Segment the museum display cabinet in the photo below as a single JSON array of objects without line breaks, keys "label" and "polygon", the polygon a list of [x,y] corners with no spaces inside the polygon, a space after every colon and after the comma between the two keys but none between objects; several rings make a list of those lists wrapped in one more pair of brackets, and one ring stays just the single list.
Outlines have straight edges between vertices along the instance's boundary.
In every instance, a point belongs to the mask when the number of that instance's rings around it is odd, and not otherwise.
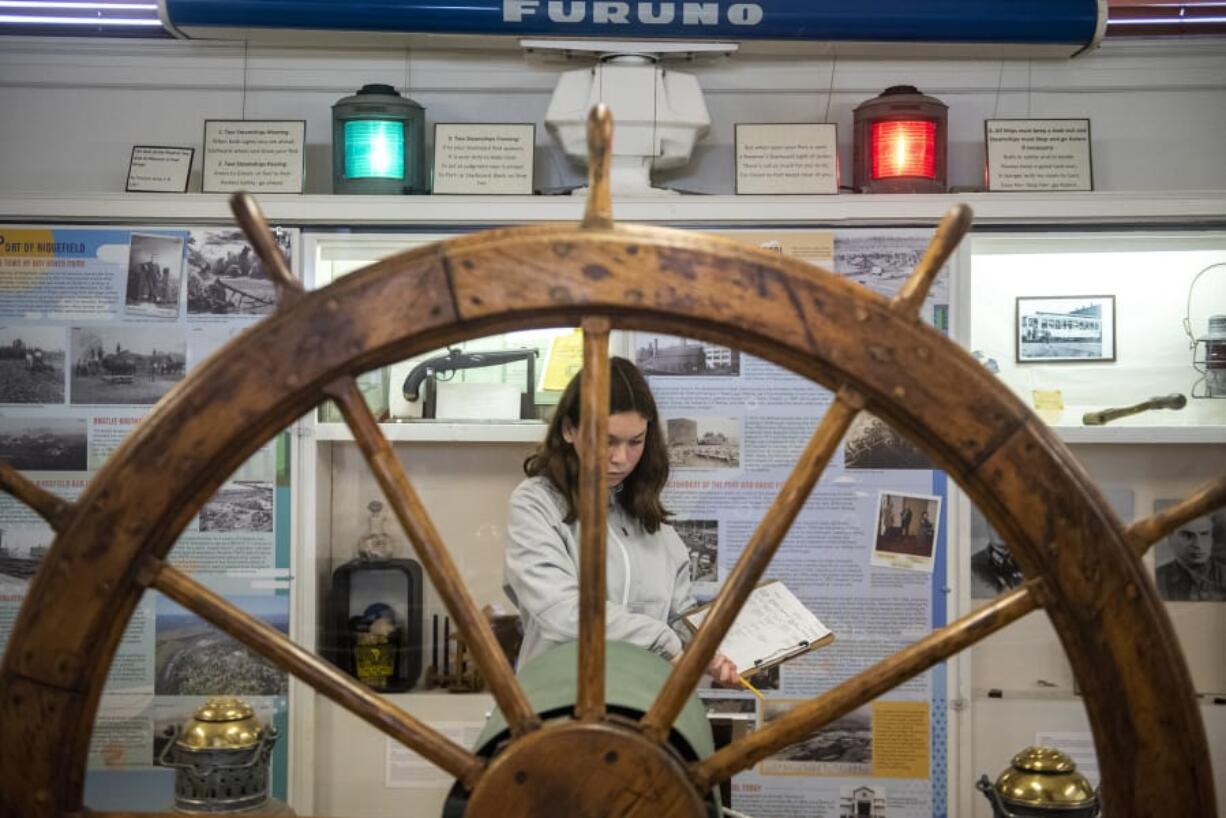
[{"label": "museum display cabinet", "polygon": [[[1195,390],[1215,390],[1211,316],[1225,313],[1226,205],[1216,194],[1091,194],[774,197],[681,196],[614,201],[616,219],[716,233],[825,266],[883,293],[896,293],[944,211],[960,201],[971,205],[976,218],[921,316],[968,350],[1063,440],[1123,523],[1147,517],[1221,474],[1226,458],[1226,391],[1200,398]],[[398,524],[356,438],[335,407],[325,404],[304,413],[280,439],[285,491],[277,494],[288,570],[274,576],[288,602],[288,636],[371,685],[397,707],[465,746],[473,744],[495,706],[433,584]],[[506,503],[546,425],[576,347],[572,325],[559,325],[448,342],[357,379],[362,396],[453,558],[459,577],[490,623],[507,625],[514,608],[503,591],[502,558]],[[881,788],[897,813],[988,817],[990,808],[972,786],[981,773],[996,774],[1018,749],[1046,738],[1071,750],[1084,770],[1095,770],[1086,709],[1059,634],[1046,617],[1035,613],[952,658],[924,683],[872,714],[878,741],[918,703],[925,703],[923,751],[899,768],[844,756],[831,763],[772,757],[763,768],[733,781],[732,807],[769,815],[770,805],[819,797],[833,810],[843,788],[860,781]],[[814,579],[823,564],[795,554],[797,544],[833,536],[844,550],[870,550],[878,497],[892,490],[940,501],[934,560],[920,586],[924,617],[890,638],[857,632],[853,615],[824,606],[816,612],[860,652],[898,647],[975,610],[1018,583],[1007,570],[990,585],[976,585],[974,554],[990,553],[991,530],[966,494],[927,466],[898,477],[887,466],[850,469],[842,447],[817,492],[827,505],[783,551],[779,577],[840,600],[839,583],[863,585],[880,604],[906,596],[879,564],[840,562],[840,577]],[[832,401],[740,349],[725,358],[707,342],[696,378],[658,370],[652,380],[670,419],[734,419],[733,434],[710,427],[741,459],[678,465],[673,503],[685,510],[700,490],[720,491],[725,509],[692,521],[697,538],[718,530],[718,582],[731,567],[756,507],[739,499],[759,480],[776,487],[800,450],[790,432],[809,418],[795,404]],[[364,818],[440,815],[454,779],[296,679],[290,679],[282,720],[281,795],[299,814]],[[269,197],[260,203],[271,225],[296,229],[293,270],[311,291],[397,253],[494,226],[579,220],[585,201],[566,197]],[[184,194],[172,200],[136,195],[0,200],[0,223],[31,229],[50,226],[149,228],[231,225],[223,197]],[[1170,600],[1165,605],[1190,668],[1209,740],[1219,801],[1226,787],[1223,629],[1226,603]],[[757,709],[749,694],[703,696],[710,709],[758,712],[794,704],[841,672],[862,669],[865,657],[833,653],[804,665]],[[166,782],[142,763],[111,771],[101,749],[93,755],[90,776],[135,782],[117,797],[86,786],[94,806],[109,809],[152,809],[148,789]],[[1083,416],[1173,393],[1187,396],[1183,409],[1153,409],[1093,426]],[[671,340],[629,328],[610,335],[609,352],[638,360]],[[698,591],[711,595],[717,583],[695,573]],[[1158,549],[1144,560],[1148,571],[1170,555]],[[733,381],[716,361],[736,361]],[[854,616],[870,617],[862,599]]]}]

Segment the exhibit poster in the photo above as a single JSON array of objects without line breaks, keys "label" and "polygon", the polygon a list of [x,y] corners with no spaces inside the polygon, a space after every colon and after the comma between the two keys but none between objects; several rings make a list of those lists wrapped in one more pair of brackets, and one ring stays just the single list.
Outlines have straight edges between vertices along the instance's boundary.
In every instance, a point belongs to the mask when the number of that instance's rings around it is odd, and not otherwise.
[{"label": "exhibit poster", "polygon": [[[274,287],[242,234],[234,228],[0,227],[0,456],[38,485],[68,501],[75,500],[108,457],[159,399],[218,347],[275,308]],[[286,779],[287,678],[282,671],[152,590],[144,595],[117,650],[98,710],[90,752],[85,801],[92,809],[171,809],[173,771],[156,763],[168,740],[166,729],[187,719],[210,695],[231,694],[249,700],[262,720],[276,724],[281,735],[273,759],[273,793],[284,796]],[[283,433],[245,462],[205,504],[171,549],[168,561],[242,609],[289,633],[289,446]],[[6,495],[0,495],[0,650],[5,645],[32,578],[51,545],[54,532],[36,514]],[[289,259],[298,241],[297,231],[277,230],[277,241]]]},{"label": "exhibit poster", "polygon": [[[744,688],[702,690],[709,710],[746,716],[752,730],[835,686],[946,624],[947,479],[922,453],[878,419],[863,413],[851,428],[785,538],[763,578],[781,580],[835,635],[834,643],[785,662],[752,680],[765,697],[761,704]],[[664,500],[691,555],[691,576],[700,602],[713,598],[781,488],[834,397],[828,390],[764,360],[704,341],[640,332],[630,340],[634,359],[647,376],[658,401],[672,469]],[[776,753],[731,781],[731,808],[758,818],[877,815],[899,818],[941,818],[947,814],[947,674],[944,663],[828,725],[800,743]],[[730,237],[819,264],[887,296],[895,294],[921,257],[930,237],[926,230],[727,232]],[[922,315],[943,330],[949,325],[949,269],[945,269],[933,285]]]}]

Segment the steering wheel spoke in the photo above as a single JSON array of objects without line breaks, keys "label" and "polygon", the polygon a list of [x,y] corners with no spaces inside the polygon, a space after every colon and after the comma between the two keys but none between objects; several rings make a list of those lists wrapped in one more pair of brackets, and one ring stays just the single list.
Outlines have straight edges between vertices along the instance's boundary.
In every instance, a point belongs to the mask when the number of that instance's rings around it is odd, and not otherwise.
[{"label": "steering wheel spoke", "polygon": [[584,343],[577,447],[580,457],[579,493],[580,547],[580,589],[578,635],[579,640],[576,715],[581,721],[592,722],[602,720],[605,714],[605,652],[607,580],[606,569],[608,488],[607,484],[610,369],[608,350],[609,320],[600,316],[583,320]]},{"label": "steering wheel spoke", "polygon": [[853,389],[845,388],[839,391],[769,510],[754,532],[715,600],[713,607],[693,638],[651,708],[641,720],[641,729],[657,741],[663,741],[744,604],[756,586],[863,404],[859,395]]},{"label": "steering wheel spoke", "polygon": [[1042,597],[1041,580],[1029,580],[1018,588],[866,669],[823,694],[798,706],[761,729],[733,742],[691,768],[692,777],[700,789],[708,787],[807,737],[823,726],[883,694],[1040,607]]},{"label": "steering wheel spoke", "polygon": [[353,378],[343,377],[324,390],[337,404],[370,468],[458,629],[468,643],[474,660],[484,676],[494,698],[505,715],[513,736],[539,728],[540,721],[527,699],[497,641],[492,629],[466,588],[459,572],[389,442],[382,433]]},{"label": "steering wheel spoke", "polygon": [[147,584],[249,647],[371,725],[415,751],[471,788],[480,776],[484,762],[437,731],[403,711],[322,659],[305,650],[271,626],[243,611],[172,566],[150,560],[141,565]]}]

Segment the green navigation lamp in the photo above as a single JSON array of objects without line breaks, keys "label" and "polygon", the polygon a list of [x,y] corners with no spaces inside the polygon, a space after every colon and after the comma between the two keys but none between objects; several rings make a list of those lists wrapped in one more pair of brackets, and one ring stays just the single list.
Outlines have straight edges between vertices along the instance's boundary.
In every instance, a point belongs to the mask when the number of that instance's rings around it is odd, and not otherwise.
[{"label": "green navigation lamp", "polygon": [[392,86],[384,84],[366,84],[352,96],[341,99],[333,105],[333,192],[337,194],[425,194],[424,108],[412,100],[401,96]]}]

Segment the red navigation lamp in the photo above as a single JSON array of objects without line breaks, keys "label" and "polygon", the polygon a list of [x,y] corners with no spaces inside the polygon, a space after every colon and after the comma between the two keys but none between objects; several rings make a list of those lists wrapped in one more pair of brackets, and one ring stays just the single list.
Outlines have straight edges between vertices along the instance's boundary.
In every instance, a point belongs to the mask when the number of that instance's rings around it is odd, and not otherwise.
[{"label": "red navigation lamp", "polygon": [[914,86],[899,85],[888,88],[880,95],[859,105],[854,112],[854,186],[857,191],[872,193],[942,193],[947,191],[947,106],[938,100],[920,93]]}]

